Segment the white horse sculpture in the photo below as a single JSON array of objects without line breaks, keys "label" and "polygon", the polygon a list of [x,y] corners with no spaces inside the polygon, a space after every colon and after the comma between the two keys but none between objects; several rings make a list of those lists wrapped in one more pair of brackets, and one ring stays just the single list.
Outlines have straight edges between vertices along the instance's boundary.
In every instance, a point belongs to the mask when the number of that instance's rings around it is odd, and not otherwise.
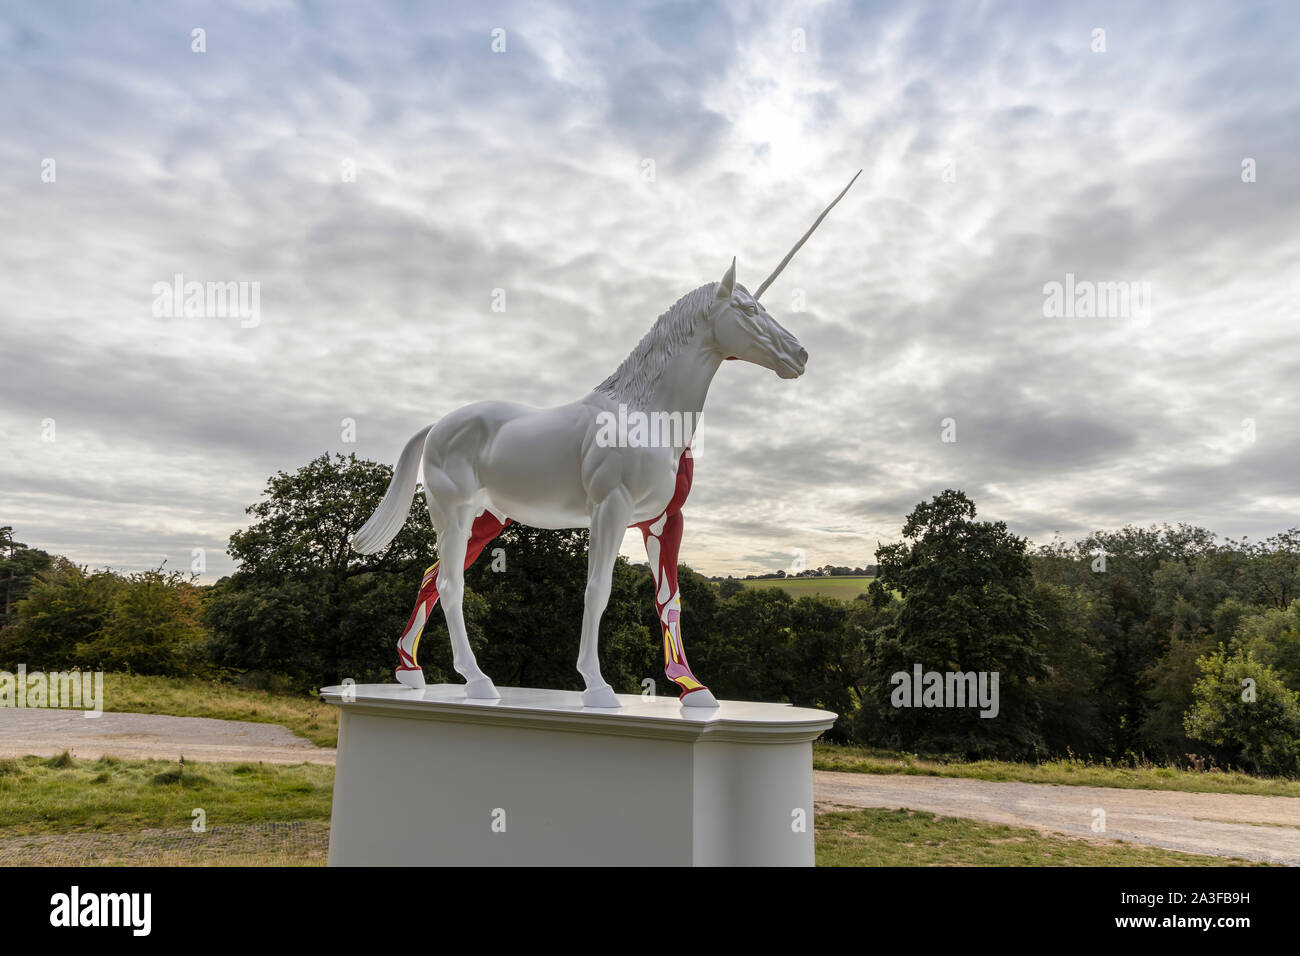
[{"label": "white horse sculpture", "polygon": [[[688,448],[714,375],[724,360],[738,359],[759,365],[788,380],[803,375],[808,353],[757,301],[856,179],[856,174],[753,295],[735,280],[735,259],[721,280],[687,293],[665,312],[613,374],[589,394],[569,404],[543,409],[496,401],[473,403],[420,430],[406,444],[381,504],[351,542],[364,555],[383,549],[396,535],[406,519],[422,462],[425,497],[437,539],[439,561],[426,574],[414,613],[399,643],[398,680],[414,688],[425,686],[415,655],[420,633],[434,604],[441,598],[453,649],[453,666],[465,679],[468,698],[497,699],[499,694],[472,654],[463,618],[464,570],[511,520],[546,529],[590,528],[589,563],[577,667],[585,682],[584,706],[619,708],[617,694],[601,676],[598,655],[599,624],[609,598],[613,566],[626,528],[638,526],[645,540],[664,637],[666,675],[681,687],[683,706],[717,707],[715,696],[689,671],[681,641],[676,559],[682,530],[681,507],[689,491],[694,465]],[[613,424],[631,419],[669,424],[653,437]]]}]

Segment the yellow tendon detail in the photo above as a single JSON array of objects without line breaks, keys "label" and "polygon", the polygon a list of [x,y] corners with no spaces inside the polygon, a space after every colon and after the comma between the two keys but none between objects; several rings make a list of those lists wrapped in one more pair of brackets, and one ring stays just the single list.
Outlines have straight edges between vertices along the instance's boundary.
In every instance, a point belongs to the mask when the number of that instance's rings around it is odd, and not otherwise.
[{"label": "yellow tendon detail", "polygon": [[665,666],[677,660],[675,653],[675,643],[669,630],[666,626],[663,633],[664,637]]},{"label": "yellow tendon detail", "polygon": [[[425,621],[416,634],[412,643],[410,654],[413,664],[418,667],[418,649],[424,628],[428,623],[427,615]],[[440,562],[436,562],[426,570],[422,579],[421,588],[421,593],[430,582],[435,579],[438,567]]]}]

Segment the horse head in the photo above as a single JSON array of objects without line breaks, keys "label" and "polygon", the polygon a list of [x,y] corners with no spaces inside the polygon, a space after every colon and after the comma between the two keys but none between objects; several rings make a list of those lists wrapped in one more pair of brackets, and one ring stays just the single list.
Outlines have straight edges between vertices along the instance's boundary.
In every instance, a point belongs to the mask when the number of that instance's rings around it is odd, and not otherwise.
[{"label": "horse head", "polygon": [[712,346],[725,359],[747,361],[773,371],[783,379],[797,378],[804,372],[808,354],[792,334],[778,323],[746,288],[735,281],[735,259],[719,284],[709,315],[708,327]]},{"label": "horse head", "polygon": [[741,359],[774,371],[783,379],[797,378],[804,372],[808,355],[797,339],[771,316],[758,300],[830,211],[846,193],[860,173],[861,169],[837,197],[831,202],[753,295],[735,281],[735,258],[718,286],[714,302],[709,311],[712,345],[726,359]]}]

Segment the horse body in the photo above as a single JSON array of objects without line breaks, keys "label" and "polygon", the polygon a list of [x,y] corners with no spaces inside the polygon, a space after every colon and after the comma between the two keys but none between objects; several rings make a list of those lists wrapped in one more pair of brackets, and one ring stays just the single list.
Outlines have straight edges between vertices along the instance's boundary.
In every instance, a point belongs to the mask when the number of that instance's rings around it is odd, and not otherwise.
[{"label": "horse body", "polygon": [[602,447],[598,442],[601,413],[617,414],[609,399],[594,392],[580,401],[543,409],[498,402],[478,403],[452,412],[430,431],[423,458],[426,487],[435,489],[438,501],[453,501],[470,492],[477,507],[535,527],[554,529],[590,527],[592,503],[604,500],[616,488],[622,488],[632,505],[633,523],[654,517],[664,510],[673,493],[677,458],[669,447],[630,448]]},{"label": "horse body", "polygon": [[[694,475],[689,446],[713,378],[724,359],[738,359],[759,365],[786,379],[802,376],[808,356],[797,340],[771,317],[757,300],[846,190],[846,186],[753,296],[735,281],[735,259],[722,280],[690,291],[662,315],[614,373],[589,394],[573,403],[542,409],[493,400],[464,406],[415,434],[405,446],[381,504],[351,542],[357,551],[370,554],[385,547],[403,526],[422,466],[426,500],[438,543],[439,561],[427,572],[408,626],[398,643],[397,679],[411,687],[425,686],[415,655],[419,636],[434,604],[441,600],[453,648],[453,666],[465,679],[468,698],[499,698],[493,683],[479,668],[470,647],[462,613],[464,570],[510,520],[548,529],[590,528],[588,574],[577,666],[585,682],[585,706],[618,708],[618,698],[600,674],[597,646],[599,623],[608,601],[615,559],[627,527],[638,527],[645,541],[664,640],[666,675],[681,687],[684,706],[718,706],[713,696],[690,670],[681,641],[677,559],[682,529],[681,511]],[[633,440],[608,425],[628,414],[675,416],[680,428],[657,441]]]},{"label": "horse body", "polygon": [[[600,675],[597,648],[599,622],[608,600],[614,562],[626,528],[642,527],[666,632],[666,667],[692,705],[716,705],[711,693],[690,673],[680,641],[676,570],[680,507],[690,487],[681,470],[714,374],[725,358],[745,358],[790,379],[802,373],[806,355],[801,346],[736,282],[734,261],[722,282],[703,286],[679,300],[656,324],[618,370],[595,390],[577,401],[543,410],[497,400],[466,405],[414,435],[404,450],[380,507],[352,541],[362,554],[380,550],[400,531],[422,465],[425,496],[439,548],[438,570],[432,583],[447,619],[456,670],[466,678],[468,696],[494,698],[498,692],[473,658],[461,611],[464,569],[508,520],[543,528],[590,528],[589,565],[578,667],[587,685],[583,700],[588,706],[618,707],[617,696]],[[673,416],[685,425],[654,442],[630,442],[609,423],[631,414]],[[423,687],[412,643],[399,645],[399,680]],[[424,623],[419,602],[412,622],[417,636]]]}]

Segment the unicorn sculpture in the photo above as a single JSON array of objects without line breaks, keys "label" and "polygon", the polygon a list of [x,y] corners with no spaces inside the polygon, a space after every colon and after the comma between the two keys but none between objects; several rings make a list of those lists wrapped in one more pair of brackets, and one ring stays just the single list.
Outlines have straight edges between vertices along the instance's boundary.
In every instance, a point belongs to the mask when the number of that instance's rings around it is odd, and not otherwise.
[{"label": "unicorn sculpture", "polygon": [[[588,571],[577,668],[585,682],[584,706],[619,708],[617,694],[601,676],[598,655],[599,624],[609,598],[613,566],[626,528],[635,527],[642,533],[656,590],[655,601],[663,634],[666,676],[680,687],[683,706],[717,707],[716,698],[690,670],[682,642],[677,567],[683,524],[681,510],[692,485],[693,467],[690,444],[712,380],[724,359],[747,360],[789,380],[804,374],[808,352],[759,304],[759,298],[857,178],[857,174],[753,294],[736,281],[735,258],[721,280],[687,293],[662,315],[619,367],[589,394],[569,404],[543,409],[499,401],[473,403],[418,431],[406,444],[380,506],[351,541],[356,550],[366,555],[383,549],[403,527],[423,464],[423,487],[437,540],[438,562],[426,572],[414,610],[398,645],[397,681],[416,689],[426,683],[416,658],[419,638],[434,605],[441,600],[452,645],[454,669],[465,679],[468,698],[497,699],[499,694],[472,654],[462,613],[464,571],[512,520],[545,529],[590,528]],[[623,424],[635,417],[667,426],[638,430]]]}]

